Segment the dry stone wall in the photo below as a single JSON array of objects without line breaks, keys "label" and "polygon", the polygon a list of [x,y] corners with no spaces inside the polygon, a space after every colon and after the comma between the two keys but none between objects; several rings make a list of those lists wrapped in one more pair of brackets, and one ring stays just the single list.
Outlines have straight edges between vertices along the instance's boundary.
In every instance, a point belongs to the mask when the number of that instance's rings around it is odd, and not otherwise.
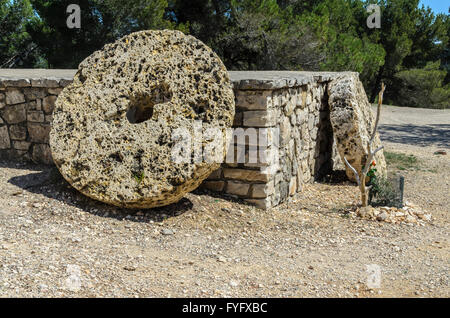
[{"label": "dry stone wall", "polygon": [[31,160],[35,162],[49,164],[53,163],[48,142],[53,109],[58,95],[66,85],[72,82],[73,71],[61,72],[56,71],[34,70],[35,74],[44,73],[43,75],[32,75],[25,71],[0,70],[0,158]]},{"label": "dry stone wall", "polygon": [[[244,163],[235,156],[234,160],[223,163],[220,169],[214,171],[202,185],[203,188],[237,197],[261,208],[269,208],[284,202],[297,193],[302,191],[302,186],[329,172],[334,166],[343,168],[333,134],[330,117],[328,86],[331,81],[344,77],[356,77],[356,73],[329,73],[257,71],[253,72],[230,72],[235,95],[236,111],[233,127],[235,132],[238,128],[245,134],[254,129],[258,134],[258,140],[233,138],[228,152],[234,154],[240,152],[245,155]],[[0,70],[0,157],[17,160],[21,159],[50,164],[52,160],[48,144],[48,139],[54,103],[62,88],[69,84],[75,74],[75,70]],[[254,151],[258,152],[256,163],[248,161]],[[259,147],[255,150],[254,143]]]},{"label": "dry stone wall", "polygon": [[327,82],[340,75],[336,73],[272,72],[230,72],[233,80],[236,100],[235,129],[241,128],[245,130],[254,129],[259,130],[258,151],[258,163],[249,163],[250,147],[252,141],[248,139],[243,143],[236,138],[232,142],[229,152],[237,153],[240,147],[245,151],[246,161],[226,162],[203,183],[203,187],[238,197],[261,208],[273,207],[285,201],[302,190],[303,185],[325,175],[340,164],[340,159],[336,148],[333,144],[333,134],[329,116]]}]

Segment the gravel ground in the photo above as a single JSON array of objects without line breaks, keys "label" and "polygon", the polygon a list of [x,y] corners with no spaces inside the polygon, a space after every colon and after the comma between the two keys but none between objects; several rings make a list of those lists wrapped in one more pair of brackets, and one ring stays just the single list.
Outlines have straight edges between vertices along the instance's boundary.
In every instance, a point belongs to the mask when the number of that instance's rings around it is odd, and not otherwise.
[{"label": "gravel ground", "polygon": [[[420,168],[402,172],[406,178],[405,198],[433,214],[432,222],[426,225],[394,224],[364,220],[347,212],[358,203],[358,191],[354,185],[340,180],[339,173],[329,184],[317,183],[306,186],[304,191],[289,202],[268,211],[259,210],[229,198],[218,197],[199,191],[189,194],[178,203],[164,208],[134,212],[97,203],[76,192],[61,177],[55,167],[0,162],[0,296],[9,297],[449,297],[449,183],[450,155],[433,155],[437,149],[448,149],[439,142],[420,146],[390,141],[389,133],[382,129],[382,138],[388,151],[413,153],[419,158]],[[376,264],[381,270],[380,288],[367,286],[367,265]]]}]

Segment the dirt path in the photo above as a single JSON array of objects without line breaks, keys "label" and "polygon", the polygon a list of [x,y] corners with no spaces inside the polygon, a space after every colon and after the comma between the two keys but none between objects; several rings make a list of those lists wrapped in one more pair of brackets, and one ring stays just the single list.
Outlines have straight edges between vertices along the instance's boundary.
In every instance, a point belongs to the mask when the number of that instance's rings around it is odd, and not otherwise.
[{"label": "dirt path", "polygon": [[380,124],[380,131],[384,141],[403,144],[407,144],[415,146],[433,146],[450,148],[450,110],[423,109],[417,108],[400,107],[390,106],[383,106],[382,114]]},{"label": "dirt path", "polygon": [[[449,228],[449,156],[432,155],[442,145],[422,146],[385,142],[387,150],[415,154],[419,158],[420,168],[402,172],[406,178],[406,199],[426,208],[433,214],[433,222],[427,226],[397,225],[360,219],[345,213],[346,208],[358,202],[357,188],[347,183],[310,185],[291,202],[268,211],[263,211],[233,201],[198,193],[189,194],[180,202],[165,208],[139,212],[135,216],[126,210],[113,208],[85,198],[69,187],[54,168],[5,162],[0,163],[0,293],[3,297],[25,296],[150,297],[218,297],[222,296],[261,297],[419,297],[423,296],[449,297],[449,267],[450,251]],[[375,264],[381,271],[381,288],[367,288],[367,266]],[[390,121],[398,120],[400,126],[405,119],[403,111],[397,120],[394,111]],[[382,139],[389,139],[389,130],[383,130]]]}]

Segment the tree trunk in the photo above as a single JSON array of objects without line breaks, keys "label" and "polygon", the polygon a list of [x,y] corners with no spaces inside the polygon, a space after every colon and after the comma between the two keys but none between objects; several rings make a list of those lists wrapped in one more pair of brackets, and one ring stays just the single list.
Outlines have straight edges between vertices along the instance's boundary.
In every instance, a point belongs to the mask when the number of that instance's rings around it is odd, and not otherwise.
[{"label": "tree trunk", "polygon": [[368,189],[367,189],[365,184],[365,180],[361,182],[360,187],[361,197],[362,207],[367,207],[368,205]]},{"label": "tree trunk", "polygon": [[373,87],[370,98],[370,103],[374,102],[376,97],[378,93],[378,88],[380,85],[383,77],[384,69],[384,64],[380,69],[377,75],[375,84]]}]

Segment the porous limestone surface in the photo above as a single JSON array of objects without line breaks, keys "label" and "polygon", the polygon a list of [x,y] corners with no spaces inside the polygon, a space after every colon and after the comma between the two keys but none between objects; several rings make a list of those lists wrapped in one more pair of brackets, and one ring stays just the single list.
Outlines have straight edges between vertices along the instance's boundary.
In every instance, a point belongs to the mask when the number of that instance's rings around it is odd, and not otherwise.
[{"label": "porous limestone surface", "polygon": [[[176,142],[172,133],[180,128],[194,136],[195,123],[201,120],[204,130],[211,128],[227,129],[233,124],[235,103],[232,85],[227,70],[217,55],[201,41],[177,31],[143,31],[130,34],[94,53],[81,63],[72,83],[63,90],[56,101],[50,135],[50,145],[54,161],[65,179],[77,189],[88,196],[106,203],[129,208],[148,208],[166,205],[178,201],[186,193],[193,190],[213,171],[220,167],[220,163],[209,163],[204,160],[176,163],[172,151]],[[202,149],[208,146],[209,140],[203,140]],[[222,154],[226,153],[225,144]]]},{"label": "porous limestone surface", "polygon": [[[338,151],[342,159],[345,157],[348,161],[359,173],[364,166],[369,150],[368,144],[375,125],[375,117],[371,110],[371,106],[365,93],[364,87],[356,74],[346,74],[346,75],[331,81],[328,85],[328,89],[330,113],[330,119],[334,135],[336,139]],[[375,156],[377,174],[384,176],[386,175],[386,163],[383,151],[379,151]],[[382,145],[377,131],[375,137],[372,143],[372,151],[378,148]],[[346,173],[349,179],[355,181],[354,173],[346,165]]]}]

